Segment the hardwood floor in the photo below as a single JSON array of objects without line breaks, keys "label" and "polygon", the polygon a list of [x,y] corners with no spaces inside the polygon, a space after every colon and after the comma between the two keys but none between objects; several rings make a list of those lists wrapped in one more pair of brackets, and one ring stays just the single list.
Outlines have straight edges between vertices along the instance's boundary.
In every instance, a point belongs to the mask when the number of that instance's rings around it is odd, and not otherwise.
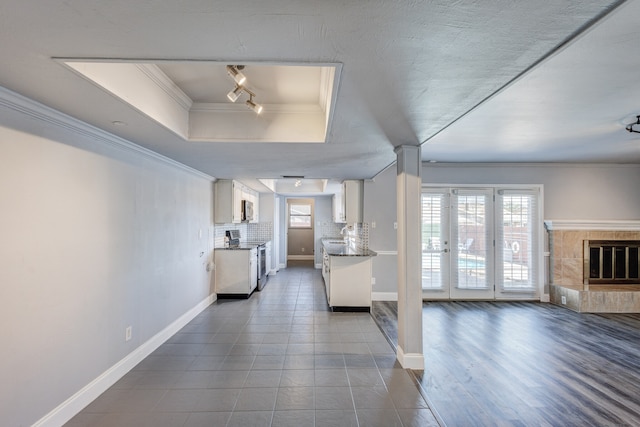
[{"label": "hardwood floor", "polygon": [[[423,307],[423,326],[425,370],[415,372],[430,402],[431,408],[447,426],[640,426],[640,314],[582,314],[549,304],[514,302],[424,302]],[[397,309],[394,303],[375,302],[372,314],[391,341],[397,344]]]}]

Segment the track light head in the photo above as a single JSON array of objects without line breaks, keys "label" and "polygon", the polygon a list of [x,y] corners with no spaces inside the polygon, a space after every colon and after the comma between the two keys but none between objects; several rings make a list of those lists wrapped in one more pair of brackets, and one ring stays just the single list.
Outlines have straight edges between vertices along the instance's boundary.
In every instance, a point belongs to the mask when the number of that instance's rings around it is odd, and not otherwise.
[{"label": "track light head", "polygon": [[253,96],[250,96],[250,99],[246,101],[247,106],[251,109],[257,114],[261,114],[261,113],[263,110],[263,106],[254,102],[253,100]]},{"label": "track light head", "polygon": [[246,76],[242,73],[239,70],[240,67],[244,68],[243,66],[233,65],[227,65],[226,68],[229,75],[233,78],[237,85],[242,86],[246,81]]},{"label": "track light head", "polygon": [[234,89],[227,94],[227,97],[230,101],[235,103],[239,97],[243,90],[243,86],[236,85],[235,89]]}]

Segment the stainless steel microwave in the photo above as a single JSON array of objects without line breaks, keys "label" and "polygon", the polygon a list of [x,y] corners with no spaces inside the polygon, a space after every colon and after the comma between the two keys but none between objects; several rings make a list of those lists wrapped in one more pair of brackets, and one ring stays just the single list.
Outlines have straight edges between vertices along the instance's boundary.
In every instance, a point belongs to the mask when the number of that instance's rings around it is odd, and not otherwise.
[{"label": "stainless steel microwave", "polygon": [[241,219],[241,221],[251,221],[254,219],[253,204],[251,201],[247,200],[242,200]]}]

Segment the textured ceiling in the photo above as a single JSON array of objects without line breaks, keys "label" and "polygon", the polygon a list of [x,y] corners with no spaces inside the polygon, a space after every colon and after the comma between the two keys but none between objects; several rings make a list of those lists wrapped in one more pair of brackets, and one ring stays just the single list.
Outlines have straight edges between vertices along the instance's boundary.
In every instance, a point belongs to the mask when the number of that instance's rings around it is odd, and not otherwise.
[{"label": "textured ceiling", "polygon": [[[0,5],[0,85],[218,178],[275,178],[286,175],[341,179],[372,177],[395,160],[394,146],[423,144],[423,158],[441,161],[640,161],[640,155],[622,123],[635,114],[632,72],[638,69],[635,53],[639,32],[631,17],[638,16],[638,0],[629,1],[600,22],[596,22],[622,2],[549,0],[544,2],[482,1],[339,1],[309,2],[272,0],[258,2],[185,0],[180,2],[72,0],[22,0]],[[187,143],[143,114],[79,76],[53,59],[59,57],[123,59],[129,60],[210,61],[229,63],[341,63],[342,67],[332,125],[325,144],[242,143]],[[178,79],[190,77],[168,67],[165,71]],[[114,127],[112,121],[125,121],[127,126]]]}]

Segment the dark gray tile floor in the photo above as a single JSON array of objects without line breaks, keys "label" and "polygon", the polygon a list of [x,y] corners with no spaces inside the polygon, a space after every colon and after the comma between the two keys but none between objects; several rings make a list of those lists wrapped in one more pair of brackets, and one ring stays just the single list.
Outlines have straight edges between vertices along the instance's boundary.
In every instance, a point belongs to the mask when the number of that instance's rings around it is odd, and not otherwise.
[{"label": "dark gray tile floor", "polygon": [[218,300],[70,421],[67,426],[116,427],[285,426],[372,426],[434,426],[438,425],[410,374],[397,364],[394,351],[368,313],[333,313],[328,310],[321,274],[310,265],[290,266],[271,278],[265,289],[246,300]]}]

